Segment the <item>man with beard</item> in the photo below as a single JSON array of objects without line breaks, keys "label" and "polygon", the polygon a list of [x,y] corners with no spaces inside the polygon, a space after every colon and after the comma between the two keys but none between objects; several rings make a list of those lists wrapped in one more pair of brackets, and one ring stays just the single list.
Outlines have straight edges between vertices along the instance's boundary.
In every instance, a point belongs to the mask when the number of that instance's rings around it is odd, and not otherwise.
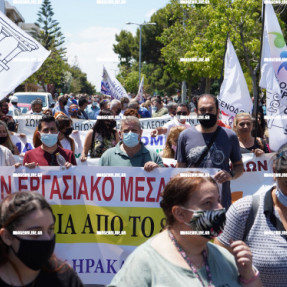
[{"label": "man with beard", "polygon": [[[242,175],[243,171],[243,166],[238,139],[235,133],[228,129],[218,126],[217,122],[219,115],[218,101],[213,95],[207,94],[203,94],[198,99],[196,106],[196,111],[200,124],[184,131],[179,136],[176,154],[177,164],[178,168],[190,167],[207,168],[216,168],[221,169],[215,174],[214,178],[218,183],[222,184],[221,201],[222,205],[227,209],[231,204],[230,180],[235,179]],[[232,168],[230,171],[229,162],[229,158],[232,163]]]}]

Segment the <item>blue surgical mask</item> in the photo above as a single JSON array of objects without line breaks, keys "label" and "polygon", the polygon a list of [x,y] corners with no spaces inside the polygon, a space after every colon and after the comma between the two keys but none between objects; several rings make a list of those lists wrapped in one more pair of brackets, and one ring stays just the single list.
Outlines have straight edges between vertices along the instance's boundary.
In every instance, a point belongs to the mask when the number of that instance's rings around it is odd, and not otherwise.
[{"label": "blue surgical mask", "polygon": [[123,138],[123,143],[127,146],[131,148],[136,146],[139,142],[139,134],[135,133],[134,133],[130,131],[129,133],[124,133]]},{"label": "blue surgical mask", "polygon": [[279,187],[277,183],[277,188],[275,193],[277,197],[281,204],[283,204],[286,208],[287,206],[287,196],[283,194],[283,193]]},{"label": "blue surgical mask", "polygon": [[49,134],[41,133],[41,142],[45,145],[49,147],[55,146],[54,145],[57,143],[58,139],[58,133],[56,134]]},{"label": "blue surgical mask", "polygon": [[99,106],[98,105],[97,102],[92,102],[92,106],[95,107]]}]

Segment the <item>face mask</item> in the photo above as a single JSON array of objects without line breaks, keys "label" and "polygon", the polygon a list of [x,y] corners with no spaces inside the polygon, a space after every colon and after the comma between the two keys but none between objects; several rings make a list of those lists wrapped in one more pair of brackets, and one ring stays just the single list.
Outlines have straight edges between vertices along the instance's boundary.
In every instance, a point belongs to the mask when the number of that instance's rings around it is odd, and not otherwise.
[{"label": "face mask", "polygon": [[67,101],[66,99],[63,103],[64,106],[67,105]]},{"label": "face mask", "polygon": [[5,114],[8,114],[9,110],[8,108],[2,108],[2,112]]},{"label": "face mask", "polygon": [[42,112],[33,112],[34,115],[42,115]]},{"label": "face mask", "polygon": [[95,107],[99,106],[98,105],[97,102],[93,101],[95,102],[92,102],[92,106]]},{"label": "face mask", "polygon": [[14,235],[12,235],[20,241],[20,244],[19,249],[16,253],[12,247],[11,248],[14,254],[28,267],[33,270],[37,270],[41,269],[42,266],[46,264],[53,253],[55,246],[55,234],[52,240],[30,240],[22,239]]},{"label": "face mask", "polygon": [[58,139],[58,133],[56,134],[49,134],[41,133],[41,140],[43,144],[49,147],[51,147],[55,145],[57,143]]},{"label": "face mask", "polygon": [[0,137],[0,144],[6,143],[4,142],[7,140],[7,136],[5,137]]},{"label": "face mask", "polygon": [[222,233],[225,223],[226,219],[226,215],[225,217],[226,212],[225,208],[221,209],[213,210],[205,210],[207,211],[195,210],[189,209],[182,207],[183,209],[194,212],[194,213],[189,223],[184,223],[187,225],[194,231],[210,232],[209,233],[209,235],[207,234],[201,236],[211,239],[218,236]]},{"label": "face mask", "polygon": [[209,116],[209,119],[199,119],[200,124],[205,128],[210,128],[214,126],[216,124],[217,120],[217,115],[211,114],[206,114],[203,116]]},{"label": "face mask", "polygon": [[276,195],[281,204],[283,204],[286,208],[287,206],[287,196],[283,194],[281,190],[278,186],[278,185],[277,183],[277,188],[275,192]]},{"label": "face mask", "polygon": [[152,113],[156,112],[157,110],[157,108],[153,106],[152,109]]},{"label": "face mask", "polygon": [[171,146],[174,152],[176,152],[177,146],[172,144],[172,146]]},{"label": "face mask", "polygon": [[78,113],[79,112],[71,112],[70,115],[76,117],[77,117]]},{"label": "face mask", "polygon": [[131,132],[128,133],[124,133],[123,139],[123,143],[127,146],[131,148],[136,146],[139,142],[139,138],[138,140],[139,134]]},{"label": "face mask", "polygon": [[120,108],[116,110],[116,115],[119,115],[121,112],[121,108]]},{"label": "face mask", "polygon": [[8,130],[14,132],[16,129],[16,124],[13,122],[11,122],[7,124]]},{"label": "face mask", "polygon": [[69,129],[68,127],[64,133],[64,135],[69,136],[72,132],[73,131],[73,127],[70,127]]}]

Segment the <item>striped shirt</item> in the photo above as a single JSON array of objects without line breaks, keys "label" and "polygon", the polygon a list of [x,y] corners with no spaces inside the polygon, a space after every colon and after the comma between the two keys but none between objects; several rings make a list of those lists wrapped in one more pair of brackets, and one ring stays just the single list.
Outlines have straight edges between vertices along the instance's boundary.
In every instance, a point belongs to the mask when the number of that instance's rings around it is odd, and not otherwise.
[{"label": "striped shirt", "polygon": [[[253,256],[253,263],[260,272],[260,277],[264,287],[287,287],[287,240],[286,231],[282,224],[278,213],[274,207],[271,193],[272,189],[260,194],[259,203],[259,207],[253,224],[245,240],[245,242],[251,249]],[[241,240],[243,239],[246,222],[252,205],[252,196],[247,196],[235,202],[229,209],[227,213],[227,219],[224,231],[217,239],[223,244],[229,246],[229,240]],[[277,227],[273,226],[277,223]]]}]

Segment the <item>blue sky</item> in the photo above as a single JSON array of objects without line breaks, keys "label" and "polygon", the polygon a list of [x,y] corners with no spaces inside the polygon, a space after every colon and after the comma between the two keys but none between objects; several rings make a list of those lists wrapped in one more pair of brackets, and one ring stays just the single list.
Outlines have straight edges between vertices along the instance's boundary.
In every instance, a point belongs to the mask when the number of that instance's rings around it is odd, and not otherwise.
[{"label": "blue sky", "polygon": [[[119,4],[115,5],[109,4],[97,4],[98,1],[113,1],[111,0],[50,0],[55,14],[54,17],[60,24],[62,31],[66,38],[66,43],[68,62],[73,63],[76,55],[80,68],[87,74],[89,81],[95,85],[99,91],[103,65],[114,75],[117,71],[117,56],[113,51],[113,45],[115,42],[115,34],[117,34],[123,29],[130,31],[135,35],[137,27],[136,25],[125,25],[126,22],[142,23],[150,21],[150,16],[157,10],[169,3],[169,0],[125,0],[126,4]],[[42,5],[36,4],[14,4],[20,2],[18,0],[13,3],[13,0],[9,0],[10,4],[16,7],[24,18],[26,23],[34,23],[37,19],[37,13]],[[26,0],[26,2],[40,2],[40,0]],[[125,1],[123,0],[113,0],[116,1]]]}]

